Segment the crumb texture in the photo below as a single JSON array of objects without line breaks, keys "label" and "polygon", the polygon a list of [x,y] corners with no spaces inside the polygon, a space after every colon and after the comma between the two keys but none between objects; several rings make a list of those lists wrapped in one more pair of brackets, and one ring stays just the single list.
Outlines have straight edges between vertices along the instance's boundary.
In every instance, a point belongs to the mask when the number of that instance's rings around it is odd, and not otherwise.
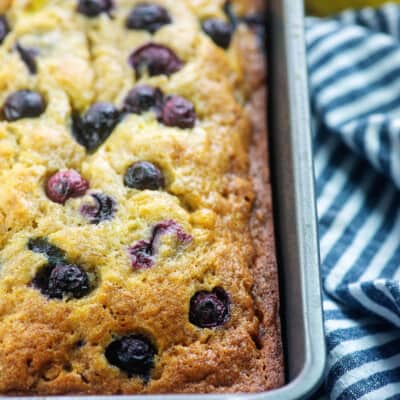
[{"label": "crumb texture", "polygon": [[4,394],[96,394],[254,392],[272,389],[284,383],[278,315],[278,296],[269,177],[266,160],[264,70],[263,58],[255,28],[244,22],[246,17],[259,12],[259,0],[234,0],[227,11],[223,0],[8,0],[0,1],[0,392]]}]

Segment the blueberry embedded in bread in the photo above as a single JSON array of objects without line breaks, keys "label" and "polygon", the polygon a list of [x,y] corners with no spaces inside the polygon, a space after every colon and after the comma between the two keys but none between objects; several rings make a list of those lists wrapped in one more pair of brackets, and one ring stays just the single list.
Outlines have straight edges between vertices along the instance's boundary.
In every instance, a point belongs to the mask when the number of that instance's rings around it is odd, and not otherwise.
[{"label": "blueberry embedded in bread", "polygon": [[124,177],[124,184],[129,188],[141,190],[160,190],[164,188],[165,184],[164,176],[159,168],[155,165],[147,161],[138,161],[131,165],[127,170]]},{"label": "blueberry embedded in bread", "polygon": [[137,242],[128,249],[128,253],[131,259],[132,266],[134,270],[147,269],[154,265],[156,258],[157,252],[159,248],[162,236],[167,235],[175,235],[179,244],[188,245],[192,240],[192,236],[185,232],[181,226],[176,221],[170,220],[165,220],[158,223],[153,227],[150,239],[142,240]]},{"label": "blueberry embedded in bread", "polygon": [[149,76],[166,75],[168,76],[182,69],[183,63],[177,55],[169,48],[163,45],[154,43],[148,43],[134,50],[128,59],[129,63],[135,71],[137,79],[140,79],[143,75],[148,74]]},{"label": "blueberry embedded in bread", "polygon": [[128,252],[131,262],[132,267],[136,270],[145,269],[152,267],[155,261],[154,255],[154,251],[151,240],[144,240],[144,239],[137,242],[133,245],[129,247]]},{"label": "blueberry embedded in bread", "polygon": [[80,209],[81,215],[88,220],[91,224],[98,224],[104,221],[111,220],[114,216],[116,212],[117,207],[116,202],[112,197],[104,193],[91,193],[92,202],[88,203],[83,203]]},{"label": "blueberry embedded in bread", "polygon": [[128,29],[139,30],[145,30],[151,33],[154,33],[159,30],[163,26],[171,23],[171,18],[168,12],[165,8],[161,6],[156,4],[144,3],[140,3],[135,6],[131,11],[128,16],[126,22],[126,26]]},{"label": "blueberry embedded in bread", "polygon": [[56,265],[52,270],[50,274],[48,283],[47,294],[50,298],[62,298],[66,294],[71,296],[74,298],[81,298],[90,292],[90,282],[87,273],[80,267],[74,264],[62,264],[60,265]]},{"label": "blueberry embedded in bread", "polygon": [[95,151],[110,135],[120,120],[121,114],[119,110],[112,104],[107,102],[98,102],[91,106],[82,117],[75,115],[73,118],[73,134],[78,143],[82,145],[90,152]]},{"label": "blueberry embedded in bread", "polygon": [[144,84],[139,84],[129,91],[124,100],[123,107],[123,111],[129,113],[142,114],[142,113],[150,110],[154,111],[159,121],[167,126],[174,127],[178,127],[184,129],[189,129],[194,127],[196,120],[196,113],[193,105],[189,100],[177,95],[172,95],[164,96],[160,89]]},{"label": "blueberry embedded in bread", "polygon": [[91,286],[88,274],[84,269],[77,265],[65,263],[59,263],[57,264],[47,264],[38,271],[31,283],[32,286],[40,291],[44,295],[51,299],[61,299],[66,296],[66,297],[78,299],[88,294],[91,290]]},{"label": "blueberry embedded in bread", "polygon": [[179,242],[183,244],[189,244],[193,239],[191,235],[185,232],[180,224],[173,220],[164,220],[159,222],[153,227],[152,236],[152,243],[154,248],[158,247],[162,235],[171,234],[176,235]]},{"label": "blueberry embedded in bread", "polygon": [[87,17],[92,18],[99,16],[100,14],[109,12],[113,6],[113,0],[79,0],[78,2],[77,11]]},{"label": "blueberry embedded in bread", "polygon": [[73,170],[63,170],[58,172],[54,174],[47,180],[45,190],[48,198],[54,202],[61,204],[63,204],[70,198],[79,197],[85,194],[89,187],[89,182],[80,175],[77,171]]},{"label": "blueberry embedded in bread", "polygon": [[27,248],[33,252],[41,254],[47,258],[48,263],[41,267],[36,273],[31,282],[31,286],[39,290],[45,296],[51,299],[73,298],[78,299],[88,294],[92,289],[92,284],[87,272],[81,267],[68,261],[66,253],[58,247],[50,243],[47,238],[38,237],[29,239]]},{"label": "blueberry embedded in bread", "polygon": [[151,110],[155,111],[156,115],[160,115],[161,110],[163,101],[163,95],[162,91],[158,88],[149,85],[143,84],[139,84],[132,88],[127,94],[124,100],[123,105],[123,111],[128,113],[141,114],[147,111]]},{"label": "blueberry embedded in bread", "polygon": [[233,31],[231,24],[220,19],[211,18],[203,21],[202,26],[203,31],[212,39],[215,44],[224,49],[228,48],[230,44]]},{"label": "blueberry embedded in bread", "polygon": [[36,118],[43,114],[46,108],[46,104],[44,98],[40,93],[30,90],[20,90],[10,94],[6,99],[3,105],[2,111],[3,117],[6,121],[10,121],[10,122],[25,118]]},{"label": "blueberry embedded in bread", "polygon": [[132,335],[122,337],[111,342],[107,347],[105,351],[105,356],[108,362],[122,370],[130,376],[138,376],[147,381],[149,378],[155,362],[154,359],[157,351],[149,339],[142,335]]},{"label": "blueberry embedded in bread", "polygon": [[216,287],[211,292],[205,291],[199,291],[191,298],[190,303],[189,319],[191,323],[201,328],[214,328],[222,325],[226,323],[230,316],[230,301],[229,296],[224,289],[220,287]]},{"label": "blueberry embedded in bread", "polygon": [[193,104],[181,96],[173,95],[165,97],[167,98],[164,101],[161,113],[161,120],[164,125],[172,127],[178,127],[184,129],[186,128],[189,129],[194,127],[196,120],[196,113]]}]

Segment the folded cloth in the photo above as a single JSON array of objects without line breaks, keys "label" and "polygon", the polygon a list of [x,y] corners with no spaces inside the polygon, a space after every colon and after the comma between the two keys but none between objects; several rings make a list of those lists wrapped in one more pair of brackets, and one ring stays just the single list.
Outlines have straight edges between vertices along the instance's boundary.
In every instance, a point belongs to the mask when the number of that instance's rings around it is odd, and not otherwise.
[{"label": "folded cloth", "polygon": [[359,11],[347,11],[331,19],[307,18],[306,26],[311,102],[315,135],[314,142],[316,187],[319,221],[324,301],[324,310],[328,357],[325,387],[326,396],[333,400],[366,399],[400,399],[400,6],[392,3],[375,10],[370,8]]}]

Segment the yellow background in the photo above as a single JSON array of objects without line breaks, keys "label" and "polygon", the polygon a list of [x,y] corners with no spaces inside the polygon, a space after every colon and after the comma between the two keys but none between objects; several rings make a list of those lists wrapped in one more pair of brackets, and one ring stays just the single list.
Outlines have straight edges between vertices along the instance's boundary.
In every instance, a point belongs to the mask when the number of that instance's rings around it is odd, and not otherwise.
[{"label": "yellow background", "polygon": [[[388,1],[386,0],[306,0],[307,5],[309,13],[320,15],[328,15],[342,10],[348,8],[358,8],[366,6],[377,6]],[[394,1],[395,2],[400,3],[400,0]]]}]

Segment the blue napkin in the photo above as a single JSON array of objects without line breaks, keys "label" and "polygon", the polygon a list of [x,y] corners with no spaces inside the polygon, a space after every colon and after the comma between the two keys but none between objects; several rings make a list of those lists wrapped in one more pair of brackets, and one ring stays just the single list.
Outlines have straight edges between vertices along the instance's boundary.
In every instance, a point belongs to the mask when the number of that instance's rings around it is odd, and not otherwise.
[{"label": "blue napkin", "polygon": [[347,11],[332,19],[307,18],[306,29],[312,110],[315,136],[314,143],[316,184],[322,266],[325,323],[328,353],[325,393],[331,400],[374,399],[400,399],[400,5],[388,4],[377,10],[369,8],[359,11]]}]

